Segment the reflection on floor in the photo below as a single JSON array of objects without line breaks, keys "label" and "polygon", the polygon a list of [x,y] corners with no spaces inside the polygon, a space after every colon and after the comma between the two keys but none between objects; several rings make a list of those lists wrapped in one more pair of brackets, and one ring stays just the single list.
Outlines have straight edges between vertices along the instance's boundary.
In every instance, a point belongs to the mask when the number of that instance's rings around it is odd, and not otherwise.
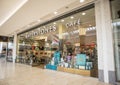
[{"label": "reflection on floor", "polygon": [[98,81],[98,79],[88,77],[84,77],[79,75],[72,74],[61,72],[54,71],[43,69],[38,68],[36,67],[32,67],[27,65],[21,64],[15,64],[6,62],[5,59],[1,58],[0,59],[0,85],[109,85]]}]

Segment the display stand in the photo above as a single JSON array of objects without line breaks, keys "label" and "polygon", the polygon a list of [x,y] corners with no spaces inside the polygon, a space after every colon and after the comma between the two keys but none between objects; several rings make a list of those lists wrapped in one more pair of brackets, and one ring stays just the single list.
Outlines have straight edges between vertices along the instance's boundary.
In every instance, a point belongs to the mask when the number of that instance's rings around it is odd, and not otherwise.
[{"label": "display stand", "polygon": [[91,76],[91,70],[84,70],[71,68],[67,68],[58,66],[57,69],[59,71],[70,73],[81,75],[86,76]]}]

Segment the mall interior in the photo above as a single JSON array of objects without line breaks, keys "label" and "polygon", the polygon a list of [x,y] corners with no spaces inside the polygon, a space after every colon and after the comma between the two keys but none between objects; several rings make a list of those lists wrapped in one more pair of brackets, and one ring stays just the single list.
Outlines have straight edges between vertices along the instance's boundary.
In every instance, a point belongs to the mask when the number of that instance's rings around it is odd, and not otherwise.
[{"label": "mall interior", "polygon": [[37,0],[11,0],[11,2],[6,0],[1,0],[0,3],[0,46],[0,85],[60,85],[116,85],[120,85],[120,0],[51,0],[43,0],[45,1]]}]

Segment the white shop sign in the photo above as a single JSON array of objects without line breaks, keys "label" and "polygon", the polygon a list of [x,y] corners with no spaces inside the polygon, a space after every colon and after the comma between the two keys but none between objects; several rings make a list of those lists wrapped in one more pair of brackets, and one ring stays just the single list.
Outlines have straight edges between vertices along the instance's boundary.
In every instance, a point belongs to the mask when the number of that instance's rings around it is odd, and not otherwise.
[{"label": "white shop sign", "polygon": [[45,27],[45,26],[42,28],[36,28],[41,30],[37,30],[30,33],[26,34],[26,38],[28,38],[32,36],[36,36],[40,34],[45,34],[51,32],[56,31],[57,28],[54,24],[53,26]]},{"label": "white shop sign", "polygon": [[80,19],[67,23],[66,24],[66,28],[72,28],[72,27],[80,25]]}]

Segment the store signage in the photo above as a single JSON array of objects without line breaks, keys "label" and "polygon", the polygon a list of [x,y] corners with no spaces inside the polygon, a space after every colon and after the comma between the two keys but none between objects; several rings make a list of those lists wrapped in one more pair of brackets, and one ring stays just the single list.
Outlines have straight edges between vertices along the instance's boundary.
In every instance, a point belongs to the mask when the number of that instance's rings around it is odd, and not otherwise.
[{"label": "store signage", "polygon": [[40,29],[39,33],[42,34],[48,33],[49,32],[56,31],[57,28],[54,24],[53,26],[45,27]]},{"label": "store signage", "polygon": [[40,34],[45,34],[51,32],[56,31],[57,28],[54,24],[53,26],[45,27],[45,26],[42,28],[38,28],[41,30],[37,30],[30,33],[26,34],[26,38],[30,38],[30,37],[39,35]]},{"label": "store signage", "polygon": [[80,25],[80,19],[74,21],[73,22],[67,23],[66,24],[66,28],[69,28]]}]

